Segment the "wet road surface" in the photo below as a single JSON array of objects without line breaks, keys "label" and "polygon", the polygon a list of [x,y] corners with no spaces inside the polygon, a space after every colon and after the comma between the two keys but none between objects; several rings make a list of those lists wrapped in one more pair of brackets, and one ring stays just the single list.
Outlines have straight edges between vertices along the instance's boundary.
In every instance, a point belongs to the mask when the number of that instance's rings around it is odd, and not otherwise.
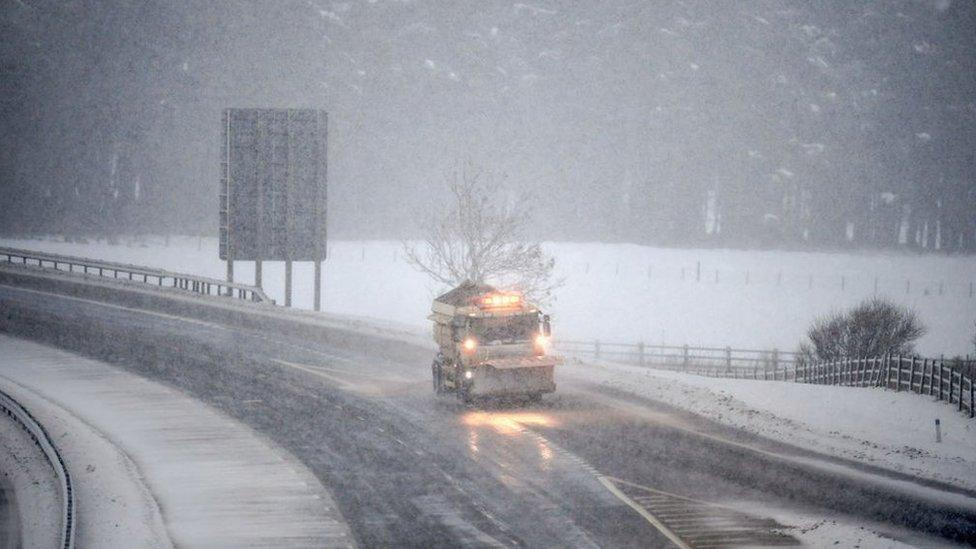
[{"label": "wet road surface", "polygon": [[[699,540],[687,546],[713,547],[728,524],[748,526],[770,545],[790,544],[791,537],[769,535],[777,526],[748,511],[732,516],[726,507],[697,507],[687,501],[713,503],[758,502],[770,507],[832,512],[900,525],[962,541],[976,529],[976,514],[971,509],[903,494],[872,482],[786,457],[790,449],[772,448],[762,441],[730,440],[733,435],[655,405],[577,382],[557,381],[560,391],[534,406],[519,402],[485,403],[465,407],[451,397],[434,397],[429,382],[430,351],[405,344],[395,360],[376,356],[367,349],[349,349],[267,332],[257,332],[200,320],[192,320],[0,285],[0,329],[114,363],[178,387],[254,427],[295,453],[329,488],[363,546],[585,546],[630,547],[667,546],[679,540]],[[662,504],[662,494],[679,498]]]}]

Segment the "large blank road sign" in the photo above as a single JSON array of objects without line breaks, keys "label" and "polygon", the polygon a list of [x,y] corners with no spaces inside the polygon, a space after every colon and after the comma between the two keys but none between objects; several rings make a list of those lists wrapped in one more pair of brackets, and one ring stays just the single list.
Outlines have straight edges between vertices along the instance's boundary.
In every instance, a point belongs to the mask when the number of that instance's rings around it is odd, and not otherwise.
[{"label": "large blank road sign", "polygon": [[225,109],[222,118],[220,203],[220,258],[226,260],[287,260],[304,261],[323,260],[326,254],[326,167],[327,115],[325,111],[306,109]]}]

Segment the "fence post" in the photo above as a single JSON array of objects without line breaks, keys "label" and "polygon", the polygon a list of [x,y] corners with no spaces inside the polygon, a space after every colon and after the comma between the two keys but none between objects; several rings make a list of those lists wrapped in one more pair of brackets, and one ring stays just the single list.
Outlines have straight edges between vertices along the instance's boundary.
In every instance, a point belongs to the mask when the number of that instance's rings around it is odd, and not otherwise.
[{"label": "fence post", "polygon": [[940,401],[944,399],[943,385],[943,381],[944,361],[940,361],[939,366],[939,372],[938,379],[939,383],[938,394],[938,398]]},{"label": "fence post", "polygon": [[725,351],[726,355],[726,372],[731,372],[732,367],[731,348],[732,347],[726,347]]},{"label": "fence post", "polygon": [[645,366],[645,345],[643,341],[638,343],[639,361],[640,366]]},{"label": "fence post", "polygon": [[976,388],[973,387],[973,381],[976,381],[976,376],[973,375],[973,364],[971,361],[969,364],[969,417],[971,418],[976,417],[976,400],[973,398],[976,397]]},{"label": "fence post", "polygon": [[686,343],[683,347],[683,370],[687,370],[689,366],[689,348],[687,344]]},{"label": "fence post", "polygon": [[928,363],[928,358],[923,359],[922,366],[920,373],[920,381],[919,394],[924,394],[924,389],[925,389],[924,385]]},{"label": "fence post", "polygon": [[896,376],[895,384],[895,388],[896,392],[900,392],[900,381],[901,371],[900,367],[901,367],[902,358],[900,355],[896,357],[897,361],[897,364],[894,369]]},{"label": "fence post", "polygon": [[959,382],[959,391],[957,400],[958,404],[958,410],[960,413],[963,409],[963,371],[960,364],[960,367],[958,368]]},{"label": "fence post", "polygon": [[952,400],[954,387],[953,386],[954,380],[952,366],[950,365],[948,366],[949,376],[949,382],[948,389],[947,402],[951,404]]},{"label": "fence post", "polygon": [[599,360],[600,356],[600,342],[599,340],[595,340],[594,345],[594,358]]},{"label": "fence post", "polygon": [[[774,348],[772,352],[773,374],[773,380],[776,381],[776,373],[778,368],[779,358],[779,353],[777,348]],[[784,379],[785,382],[785,376]]]},{"label": "fence post", "polygon": [[928,395],[931,396],[934,394],[934,386],[935,371],[936,361],[933,359],[929,373],[929,391]]},{"label": "fence post", "polygon": [[909,387],[908,387],[910,392],[914,392],[914,388],[913,384],[916,364],[916,358],[914,355],[911,360],[910,370]]}]

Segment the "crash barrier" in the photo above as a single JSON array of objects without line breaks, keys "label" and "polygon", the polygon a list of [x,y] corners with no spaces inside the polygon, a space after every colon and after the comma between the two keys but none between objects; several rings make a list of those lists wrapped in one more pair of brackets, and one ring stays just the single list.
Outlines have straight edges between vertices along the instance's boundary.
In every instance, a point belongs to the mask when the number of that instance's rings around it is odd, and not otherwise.
[{"label": "crash barrier", "polygon": [[133,281],[160,287],[170,287],[198,294],[233,297],[248,301],[275,304],[261,289],[257,287],[187,274],[170,272],[164,270],[84,258],[10,248],[0,248],[0,261],[50,268],[65,272],[75,272],[109,278]]},{"label": "crash barrier", "polygon": [[603,359],[615,362],[668,369],[718,377],[776,380],[787,380],[795,377],[796,353],[772,350],[735,349],[731,348],[656,345],[591,341],[558,340],[555,345],[559,354],[584,358]]},{"label": "crash barrier", "polygon": [[62,524],[61,541],[60,548],[65,549],[73,549],[75,545],[75,520],[77,509],[71,477],[64,461],[53,441],[44,428],[28,411],[15,400],[4,392],[0,390],[0,410],[10,417],[24,429],[41,450],[57,476],[61,491],[62,511]]},{"label": "crash barrier", "polygon": [[976,361],[967,359],[934,359],[899,356],[882,357],[849,359],[798,366],[796,370],[796,381],[802,383],[822,384],[867,387],[880,387],[897,391],[909,391],[937,398],[956,405],[959,411],[968,413],[970,418],[976,417],[976,390],[973,385],[976,372]]}]

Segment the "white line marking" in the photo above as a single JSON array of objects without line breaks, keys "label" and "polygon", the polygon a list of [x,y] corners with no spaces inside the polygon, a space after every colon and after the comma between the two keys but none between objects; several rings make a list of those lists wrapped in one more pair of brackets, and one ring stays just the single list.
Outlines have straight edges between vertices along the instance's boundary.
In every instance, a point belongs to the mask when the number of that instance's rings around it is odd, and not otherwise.
[{"label": "white line marking", "polygon": [[681,549],[691,549],[691,546],[686,543],[652,514],[644,508],[635,502],[615,486],[611,478],[602,475],[597,478],[610,492],[637,512],[678,547]]},{"label": "white line marking", "polygon": [[304,371],[311,374],[316,375],[334,382],[340,385],[340,387],[351,390],[355,390],[355,386],[351,383],[336,376],[324,372],[312,366],[299,364],[277,359],[271,359],[271,361],[281,365]]}]

